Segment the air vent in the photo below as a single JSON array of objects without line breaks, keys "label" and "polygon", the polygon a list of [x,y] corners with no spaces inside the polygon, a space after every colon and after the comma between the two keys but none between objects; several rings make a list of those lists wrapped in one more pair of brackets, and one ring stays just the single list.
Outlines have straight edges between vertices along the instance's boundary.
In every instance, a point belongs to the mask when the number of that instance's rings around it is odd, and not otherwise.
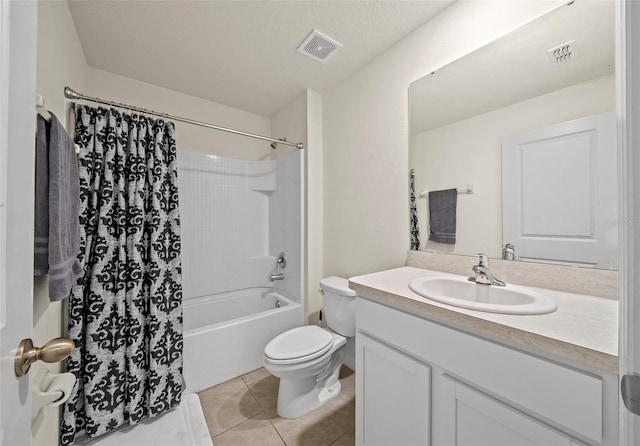
[{"label": "air vent", "polygon": [[311,32],[298,47],[297,51],[319,62],[324,63],[333,56],[342,45],[314,29]]},{"label": "air vent", "polygon": [[561,64],[569,62],[569,61],[578,57],[578,53],[576,47],[575,40],[573,40],[568,42],[554,48],[547,50],[548,56],[552,63],[557,64]]}]

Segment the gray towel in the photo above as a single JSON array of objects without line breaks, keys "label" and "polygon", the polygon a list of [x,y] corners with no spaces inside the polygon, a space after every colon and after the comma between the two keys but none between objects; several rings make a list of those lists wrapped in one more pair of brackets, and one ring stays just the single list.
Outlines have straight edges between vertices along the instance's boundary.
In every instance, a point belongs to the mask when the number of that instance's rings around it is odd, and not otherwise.
[{"label": "gray towel", "polygon": [[42,116],[38,115],[37,120],[36,148],[35,161],[35,195],[34,238],[34,275],[43,275],[48,273],[49,205],[48,207],[49,197],[48,152],[48,144],[49,124]]},{"label": "gray towel", "polygon": [[429,192],[429,221],[430,229],[429,240],[439,243],[448,244],[455,244],[456,240],[456,219],[457,197],[457,189],[448,189],[439,191]]},{"label": "gray towel", "polygon": [[[79,177],[77,159],[73,141],[55,115],[51,114],[51,120],[48,125],[40,116],[38,120],[37,147],[42,145],[41,131],[44,130],[47,149],[37,148],[36,170],[42,169],[43,161],[40,159],[45,151],[48,159],[46,174],[42,173],[43,177],[48,177],[48,187],[39,184],[35,187],[37,195],[48,188],[48,197],[36,196],[36,258],[37,274],[43,274],[42,265],[43,250],[47,247],[48,272],[50,281],[49,286],[49,296],[51,301],[57,301],[68,297],[71,287],[83,272],[77,258],[79,251],[79,216],[78,212],[79,202]],[[46,220],[42,215],[47,207],[48,226],[47,241],[41,232],[43,223],[39,219]]]}]

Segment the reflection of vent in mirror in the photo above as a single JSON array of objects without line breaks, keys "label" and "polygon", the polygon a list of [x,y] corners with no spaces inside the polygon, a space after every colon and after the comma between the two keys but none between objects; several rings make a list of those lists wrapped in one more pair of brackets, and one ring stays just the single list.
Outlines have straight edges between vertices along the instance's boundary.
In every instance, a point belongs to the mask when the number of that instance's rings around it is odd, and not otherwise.
[{"label": "reflection of vent in mirror", "polygon": [[558,64],[568,62],[572,59],[578,58],[578,53],[576,47],[575,40],[573,40],[568,42],[554,48],[547,50],[547,53],[550,60]]},{"label": "reflection of vent in mirror", "polygon": [[320,62],[324,63],[332,56],[333,56],[342,45],[328,37],[313,29],[312,31],[298,47],[297,51]]}]

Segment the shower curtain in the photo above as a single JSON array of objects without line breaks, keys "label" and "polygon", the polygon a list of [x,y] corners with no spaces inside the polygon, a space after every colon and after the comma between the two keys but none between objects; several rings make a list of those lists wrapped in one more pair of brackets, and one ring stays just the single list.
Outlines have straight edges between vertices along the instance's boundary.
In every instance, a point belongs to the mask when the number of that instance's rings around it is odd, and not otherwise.
[{"label": "shower curtain", "polygon": [[411,168],[409,176],[409,184],[410,218],[410,250],[419,250],[420,244],[418,222],[418,217],[416,208],[415,185],[415,177],[414,170]]},{"label": "shower curtain", "polygon": [[84,433],[93,438],[119,427],[159,415],[179,404],[184,385],[182,374],[182,297],[176,148],[173,123],[144,116],[74,104],[76,120],[75,141],[80,147],[79,161],[80,181],[80,261],[84,274],[73,287],[69,299],[68,335],[77,345],[67,363],[67,371],[74,373],[78,379],[71,397],[64,406],[60,441],[62,445],[73,444],[77,436]]}]

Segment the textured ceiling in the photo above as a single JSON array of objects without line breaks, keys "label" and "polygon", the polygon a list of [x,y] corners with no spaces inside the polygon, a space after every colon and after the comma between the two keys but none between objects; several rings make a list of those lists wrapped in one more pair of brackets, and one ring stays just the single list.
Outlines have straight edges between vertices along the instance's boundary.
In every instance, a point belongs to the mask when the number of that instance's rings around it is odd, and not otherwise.
[{"label": "textured ceiling", "polygon": [[[69,0],[70,8],[89,66],[104,70],[269,117],[307,88],[321,93],[334,86],[448,6],[453,1],[401,1],[397,0],[375,1],[346,0],[331,1],[162,1]],[[297,46],[313,28],[344,45],[325,65],[296,52]]]}]

